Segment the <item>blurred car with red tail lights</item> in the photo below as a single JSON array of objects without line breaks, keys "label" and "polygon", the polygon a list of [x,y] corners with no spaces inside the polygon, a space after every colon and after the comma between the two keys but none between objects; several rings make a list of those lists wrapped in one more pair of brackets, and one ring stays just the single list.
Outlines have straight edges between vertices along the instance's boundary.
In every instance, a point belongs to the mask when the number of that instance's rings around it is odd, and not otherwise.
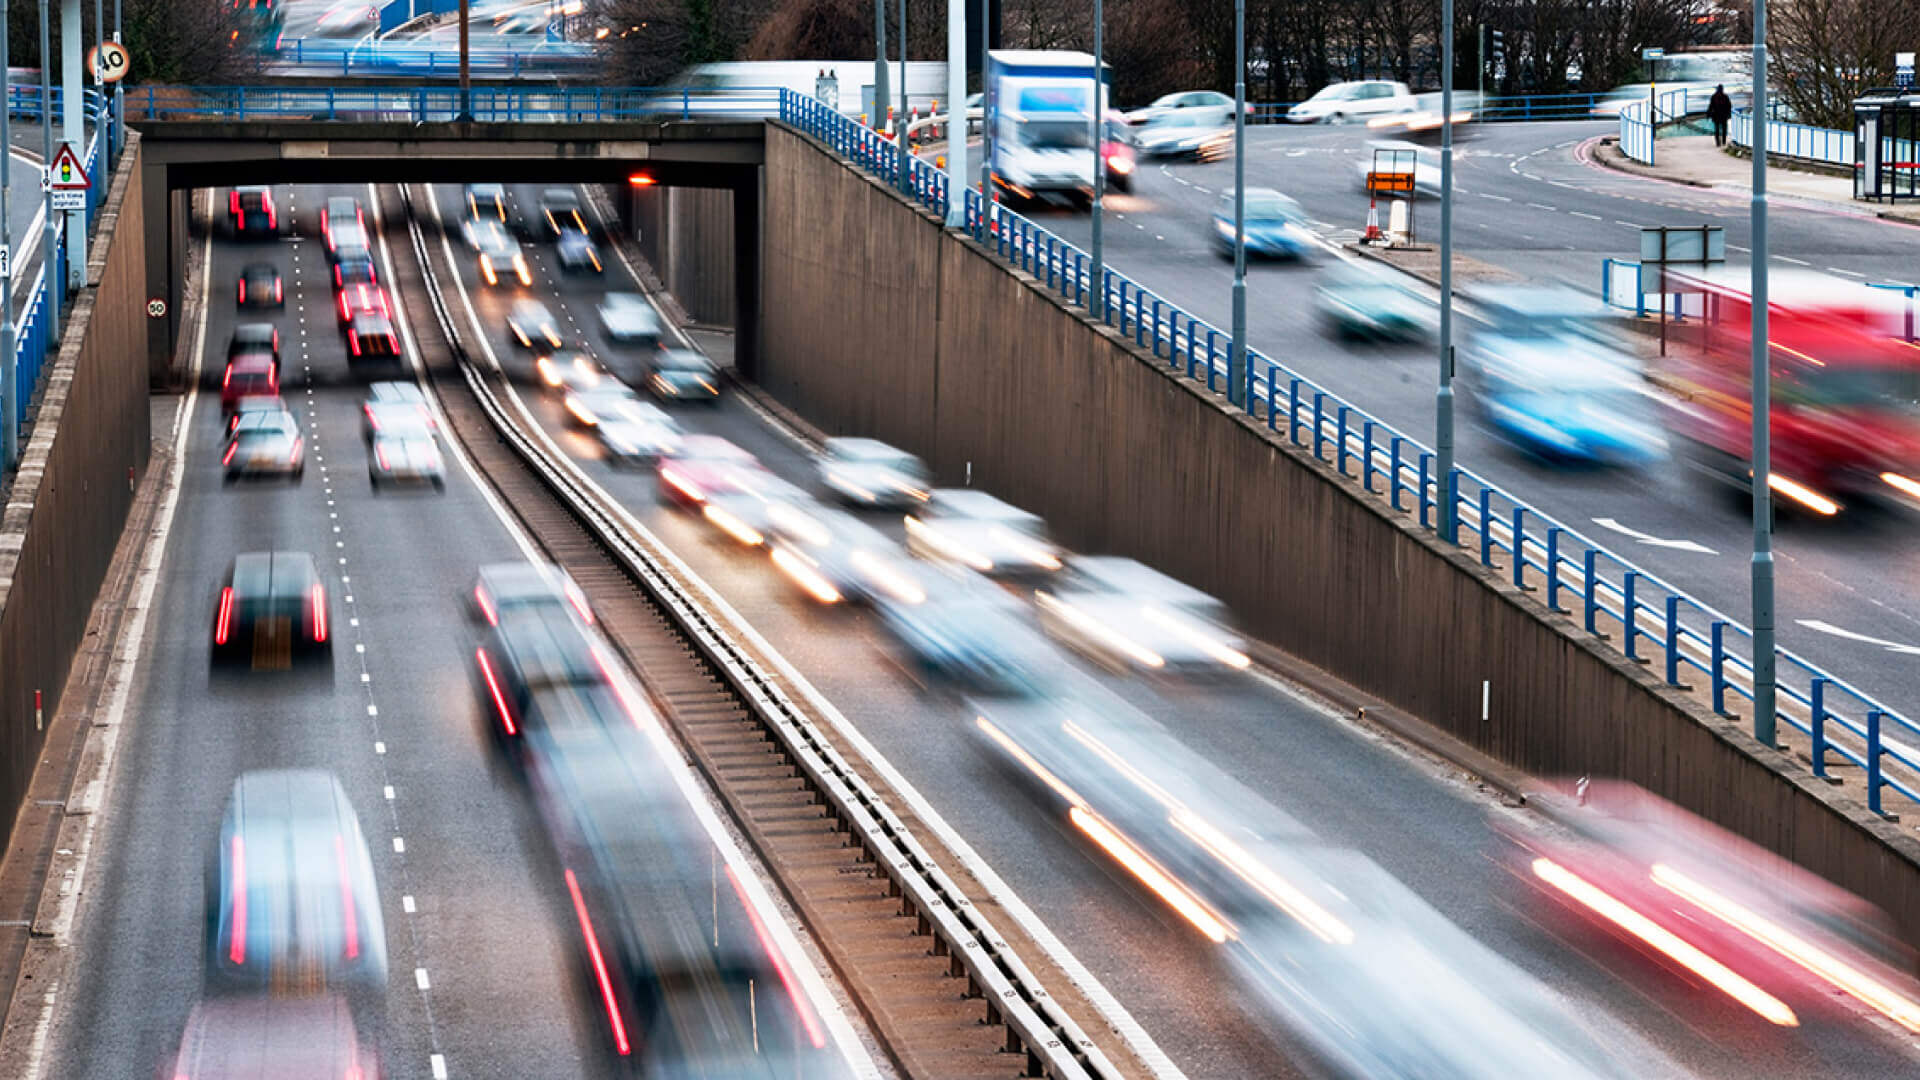
[{"label": "blurred car with red tail lights", "polygon": [[272,189],[267,186],[256,185],[236,187],[230,191],[228,211],[230,227],[237,238],[265,238],[278,234],[278,219]]},{"label": "blurred car with red tail lights", "polygon": [[278,398],[279,392],[276,363],[270,354],[248,354],[232,358],[228,361],[222,377],[221,400],[223,412],[230,415],[237,409],[240,399],[252,397]]},{"label": "blurred car with red tail lights", "polygon": [[572,606],[524,603],[494,610],[475,652],[476,689],[493,734],[504,743],[515,744],[530,731],[583,726],[628,725],[649,709],[630,685],[615,680],[614,663],[606,646]]},{"label": "blurred car with red tail lights", "polygon": [[296,995],[335,990],[371,1004],[382,1004],[387,985],[387,946],[382,907],[370,856],[355,810],[336,776],[320,769],[275,769],[244,772],[234,783],[223,815],[217,850],[206,867],[206,980],[210,994],[249,991]]},{"label": "blurred car with red tail lights", "polygon": [[285,415],[287,421],[297,426],[297,421],[282,397],[276,394],[259,394],[244,396],[237,399],[228,417],[228,435],[232,433],[246,417],[260,414]]},{"label": "blurred car with red tail lights", "polygon": [[700,507],[716,494],[749,488],[760,484],[770,475],[750,452],[726,439],[716,436],[696,434],[686,436],[675,455],[660,460],[657,470],[661,493],[670,501],[686,507]]},{"label": "blurred car with red tail lights", "polygon": [[398,332],[388,317],[376,314],[358,314],[353,317],[347,331],[350,368],[356,371],[396,371],[404,369],[405,361]]},{"label": "blurred car with red tail lights", "polygon": [[385,1074],[376,1045],[357,1028],[348,1001],[338,994],[311,996],[268,995],[208,998],[197,1004],[189,1015],[177,1049],[160,1074],[166,1080],[384,1080]]},{"label": "blurred car with red tail lights", "polygon": [[369,458],[369,477],[371,489],[377,493],[394,486],[430,486],[437,491],[445,490],[445,469],[444,458],[435,439],[423,427],[407,430],[388,430],[375,435],[371,443]]},{"label": "blurred car with red tail lights", "polygon": [[524,609],[570,610],[589,626],[596,621],[590,604],[584,592],[563,568],[550,563],[514,562],[484,565],[479,569],[471,595],[473,613],[492,627],[499,625],[500,620]]},{"label": "blurred car with red tail lights", "polygon": [[236,556],[217,599],[213,631],[213,656],[215,661],[248,659],[254,669],[287,668],[297,653],[316,653],[331,657],[330,612],[325,581],[312,554],[305,552],[282,550],[243,553]]},{"label": "blurred car with red tail lights", "polygon": [[284,291],[282,277],[277,267],[268,263],[252,263],[243,268],[237,280],[237,305],[241,308],[280,308],[284,306]]},{"label": "blurred car with red tail lights", "polygon": [[1125,122],[1118,120],[1109,120],[1101,151],[1106,175],[1106,183],[1109,188],[1129,193],[1133,190],[1133,178],[1137,165],[1137,156],[1130,127]]},{"label": "blurred car with red tail lights", "polygon": [[369,398],[363,403],[362,414],[363,441],[369,441],[381,431],[424,430],[431,433],[439,431],[437,421],[419,386],[412,383],[396,381],[380,381],[368,385]]},{"label": "blurred car with red tail lights", "polygon": [[230,484],[240,480],[265,478],[290,479],[296,484],[302,481],[304,474],[304,439],[291,412],[262,410],[238,417],[223,452],[224,482]]}]

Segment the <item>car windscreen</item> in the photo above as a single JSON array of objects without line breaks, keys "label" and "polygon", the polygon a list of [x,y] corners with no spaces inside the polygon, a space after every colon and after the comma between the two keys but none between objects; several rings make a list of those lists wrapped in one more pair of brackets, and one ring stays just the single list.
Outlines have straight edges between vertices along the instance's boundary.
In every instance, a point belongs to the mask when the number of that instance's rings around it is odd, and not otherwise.
[{"label": "car windscreen", "polygon": [[1089,147],[1091,142],[1090,124],[1081,118],[1032,120],[1018,127],[1020,140],[1026,146],[1037,149],[1076,149]]}]

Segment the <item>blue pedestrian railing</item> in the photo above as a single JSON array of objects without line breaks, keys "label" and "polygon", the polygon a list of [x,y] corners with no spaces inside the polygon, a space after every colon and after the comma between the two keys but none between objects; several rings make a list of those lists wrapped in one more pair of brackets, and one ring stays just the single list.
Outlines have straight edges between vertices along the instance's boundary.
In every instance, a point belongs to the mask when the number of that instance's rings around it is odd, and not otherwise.
[{"label": "blue pedestrian railing", "polygon": [[[284,40],[271,55],[271,63],[324,69],[350,75],[361,72],[385,75],[457,75],[460,67],[458,49],[380,42],[365,44],[348,41],[293,39]],[[602,62],[599,54],[583,43],[541,43],[524,48],[474,48],[469,51],[469,71],[475,74],[512,77],[528,72],[591,68]]]},{"label": "blue pedestrian railing", "polygon": [[[1611,639],[1629,658],[1654,663],[1668,685],[1703,692],[1720,715],[1731,716],[1739,698],[1752,699],[1751,633],[1744,625],[1621,558],[1575,529],[1521,501],[1470,469],[1456,467],[1447,478],[1436,475],[1432,449],[1264,354],[1249,348],[1238,408],[1433,532],[1442,498],[1455,505],[1461,543],[1487,567],[1541,598],[1549,609],[1576,617],[1585,634]],[[1869,805],[1878,813],[1884,791],[1920,804],[1920,726],[1787,649],[1776,652],[1781,721],[1812,739],[1817,775],[1845,761],[1863,768]],[[1221,394],[1228,388],[1231,336],[1108,266],[1102,273],[1101,320],[1163,364]],[[964,192],[965,228],[971,237],[1054,293],[1092,311],[1090,255],[1032,220],[970,189]],[[915,159],[903,179],[894,144],[807,96],[783,91],[780,118],[944,217],[950,195],[942,174]]]},{"label": "blue pedestrian railing", "polygon": [[[1767,154],[1850,168],[1856,165],[1856,137],[1853,131],[1820,128],[1792,122],[1769,118],[1765,126]],[[1751,150],[1753,143],[1751,109],[1735,110],[1729,126],[1729,139],[1734,145]]]},{"label": "blue pedestrian railing", "polygon": [[[460,116],[463,95],[457,86],[306,86],[138,87],[124,93],[127,121],[212,120],[231,122],[259,119],[344,120],[379,120],[443,124]],[[472,117],[481,122],[616,122],[620,121],[761,119],[780,115],[783,90],[770,87],[705,89],[650,87],[474,87],[469,92]]]},{"label": "blue pedestrian railing", "polygon": [[[33,84],[18,84],[8,83],[7,88],[7,107],[12,118],[39,122],[46,112],[40,86]],[[102,107],[102,96],[91,89],[83,91],[83,107],[85,118],[90,122],[98,120]],[[52,90],[53,107],[56,120],[60,117],[65,99],[62,88],[55,86]]]},{"label": "blue pedestrian railing", "polygon": [[1623,153],[1633,160],[1648,164],[1655,164],[1655,142],[1659,126],[1692,114],[1705,112],[1707,96],[1682,88],[1658,93],[1650,100],[1636,100],[1622,107],[1619,114],[1620,130],[1619,144]]}]

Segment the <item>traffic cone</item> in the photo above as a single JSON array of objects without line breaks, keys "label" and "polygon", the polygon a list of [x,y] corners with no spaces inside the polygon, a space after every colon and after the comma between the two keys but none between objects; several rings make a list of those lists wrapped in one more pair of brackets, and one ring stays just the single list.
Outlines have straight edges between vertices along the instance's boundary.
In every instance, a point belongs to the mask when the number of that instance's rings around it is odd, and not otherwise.
[{"label": "traffic cone", "polygon": [[1378,223],[1376,200],[1370,198],[1368,215],[1365,233],[1362,239],[1362,243],[1383,243],[1384,237]]}]

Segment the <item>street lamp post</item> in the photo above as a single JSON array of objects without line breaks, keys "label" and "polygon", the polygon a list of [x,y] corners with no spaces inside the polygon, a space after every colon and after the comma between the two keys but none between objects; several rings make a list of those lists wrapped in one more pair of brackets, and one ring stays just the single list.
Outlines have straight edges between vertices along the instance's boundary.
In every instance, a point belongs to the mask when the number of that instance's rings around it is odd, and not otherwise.
[{"label": "street lamp post", "polygon": [[58,241],[58,213],[53,209],[50,184],[53,158],[53,102],[51,80],[52,67],[48,0],[38,0],[40,41],[42,155],[43,167],[48,170],[43,180],[44,228],[42,246],[42,256],[45,273],[49,340],[58,340],[62,310],[63,288],[53,274],[55,251]]},{"label": "street lamp post", "polygon": [[967,148],[968,126],[966,116],[966,0],[948,0],[948,91],[949,105],[946,128],[949,203],[946,222],[948,228],[963,228],[965,223],[965,198],[967,178]]},{"label": "street lamp post", "polygon": [[887,41],[885,0],[874,0],[874,14],[876,50],[873,103],[873,114],[870,120],[872,129],[879,130],[884,126],[884,113],[890,99],[887,66]]},{"label": "street lamp post", "polygon": [[1091,253],[1087,302],[1089,314],[1095,319],[1104,321],[1104,261],[1103,204],[1105,185],[1104,137],[1105,85],[1103,66],[1104,41],[1103,32],[1104,10],[1103,0],[1093,0],[1093,36],[1094,46],[1093,91],[1094,95],[1092,148],[1093,160],[1091,213]]},{"label": "street lamp post", "polygon": [[1438,527],[1441,538],[1448,544],[1457,543],[1456,508],[1454,494],[1454,393],[1452,385],[1454,371],[1452,253],[1453,172],[1454,0],[1442,0],[1441,35],[1442,98],[1441,159],[1439,346],[1439,373],[1436,401],[1435,459],[1437,474]]},{"label": "street lamp post", "polygon": [[469,0],[458,0],[458,32],[460,104],[457,119],[463,122],[472,122],[470,67],[470,19]]},{"label": "street lamp post", "polygon": [[906,73],[908,44],[906,0],[899,0],[899,106],[894,127],[894,138],[898,148],[899,183],[902,190],[910,194],[912,190],[911,158],[907,128],[908,122],[908,82]]},{"label": "street lamp post", "polygon": [[1232,403],[1251,407],[1251,383],[1247,352],[1246,302],[1245,196],[1245,0],[1235,0],[1235,104],[1234,147],[1235,171],[1234,204],[1234,273],[1231,292],[1232,316],[1232,335],[1229,360],[1229,398]]},{"label": "street lamp post", "polygon": [[1774,588],[1774,562],[1771,546],[1769,314],[1767,218],[1766,101],[1766,0],[1753,0],[1753,98],[1751,110],[1752,182],[1751,213],[1752,252],[1751,281],[1752,480],[1753,550],[1751,561],[1751,602],[1754,735],[1765,747],[1775,746],[1776,678]]},{"label": "street lamp post", "polygon": [[[11,252],[13,241],[10,213],[10,153],[0,153],[0,466],[10,470],[18,466],[18,375],[16,363],[15,331],[12,313],[12,283]],[[0,71],[5,71],[10,63],[6,26],[9,15],[7,0],[0,0]],[[11,147],[10,107],[0,106],[0,147]]]}]

